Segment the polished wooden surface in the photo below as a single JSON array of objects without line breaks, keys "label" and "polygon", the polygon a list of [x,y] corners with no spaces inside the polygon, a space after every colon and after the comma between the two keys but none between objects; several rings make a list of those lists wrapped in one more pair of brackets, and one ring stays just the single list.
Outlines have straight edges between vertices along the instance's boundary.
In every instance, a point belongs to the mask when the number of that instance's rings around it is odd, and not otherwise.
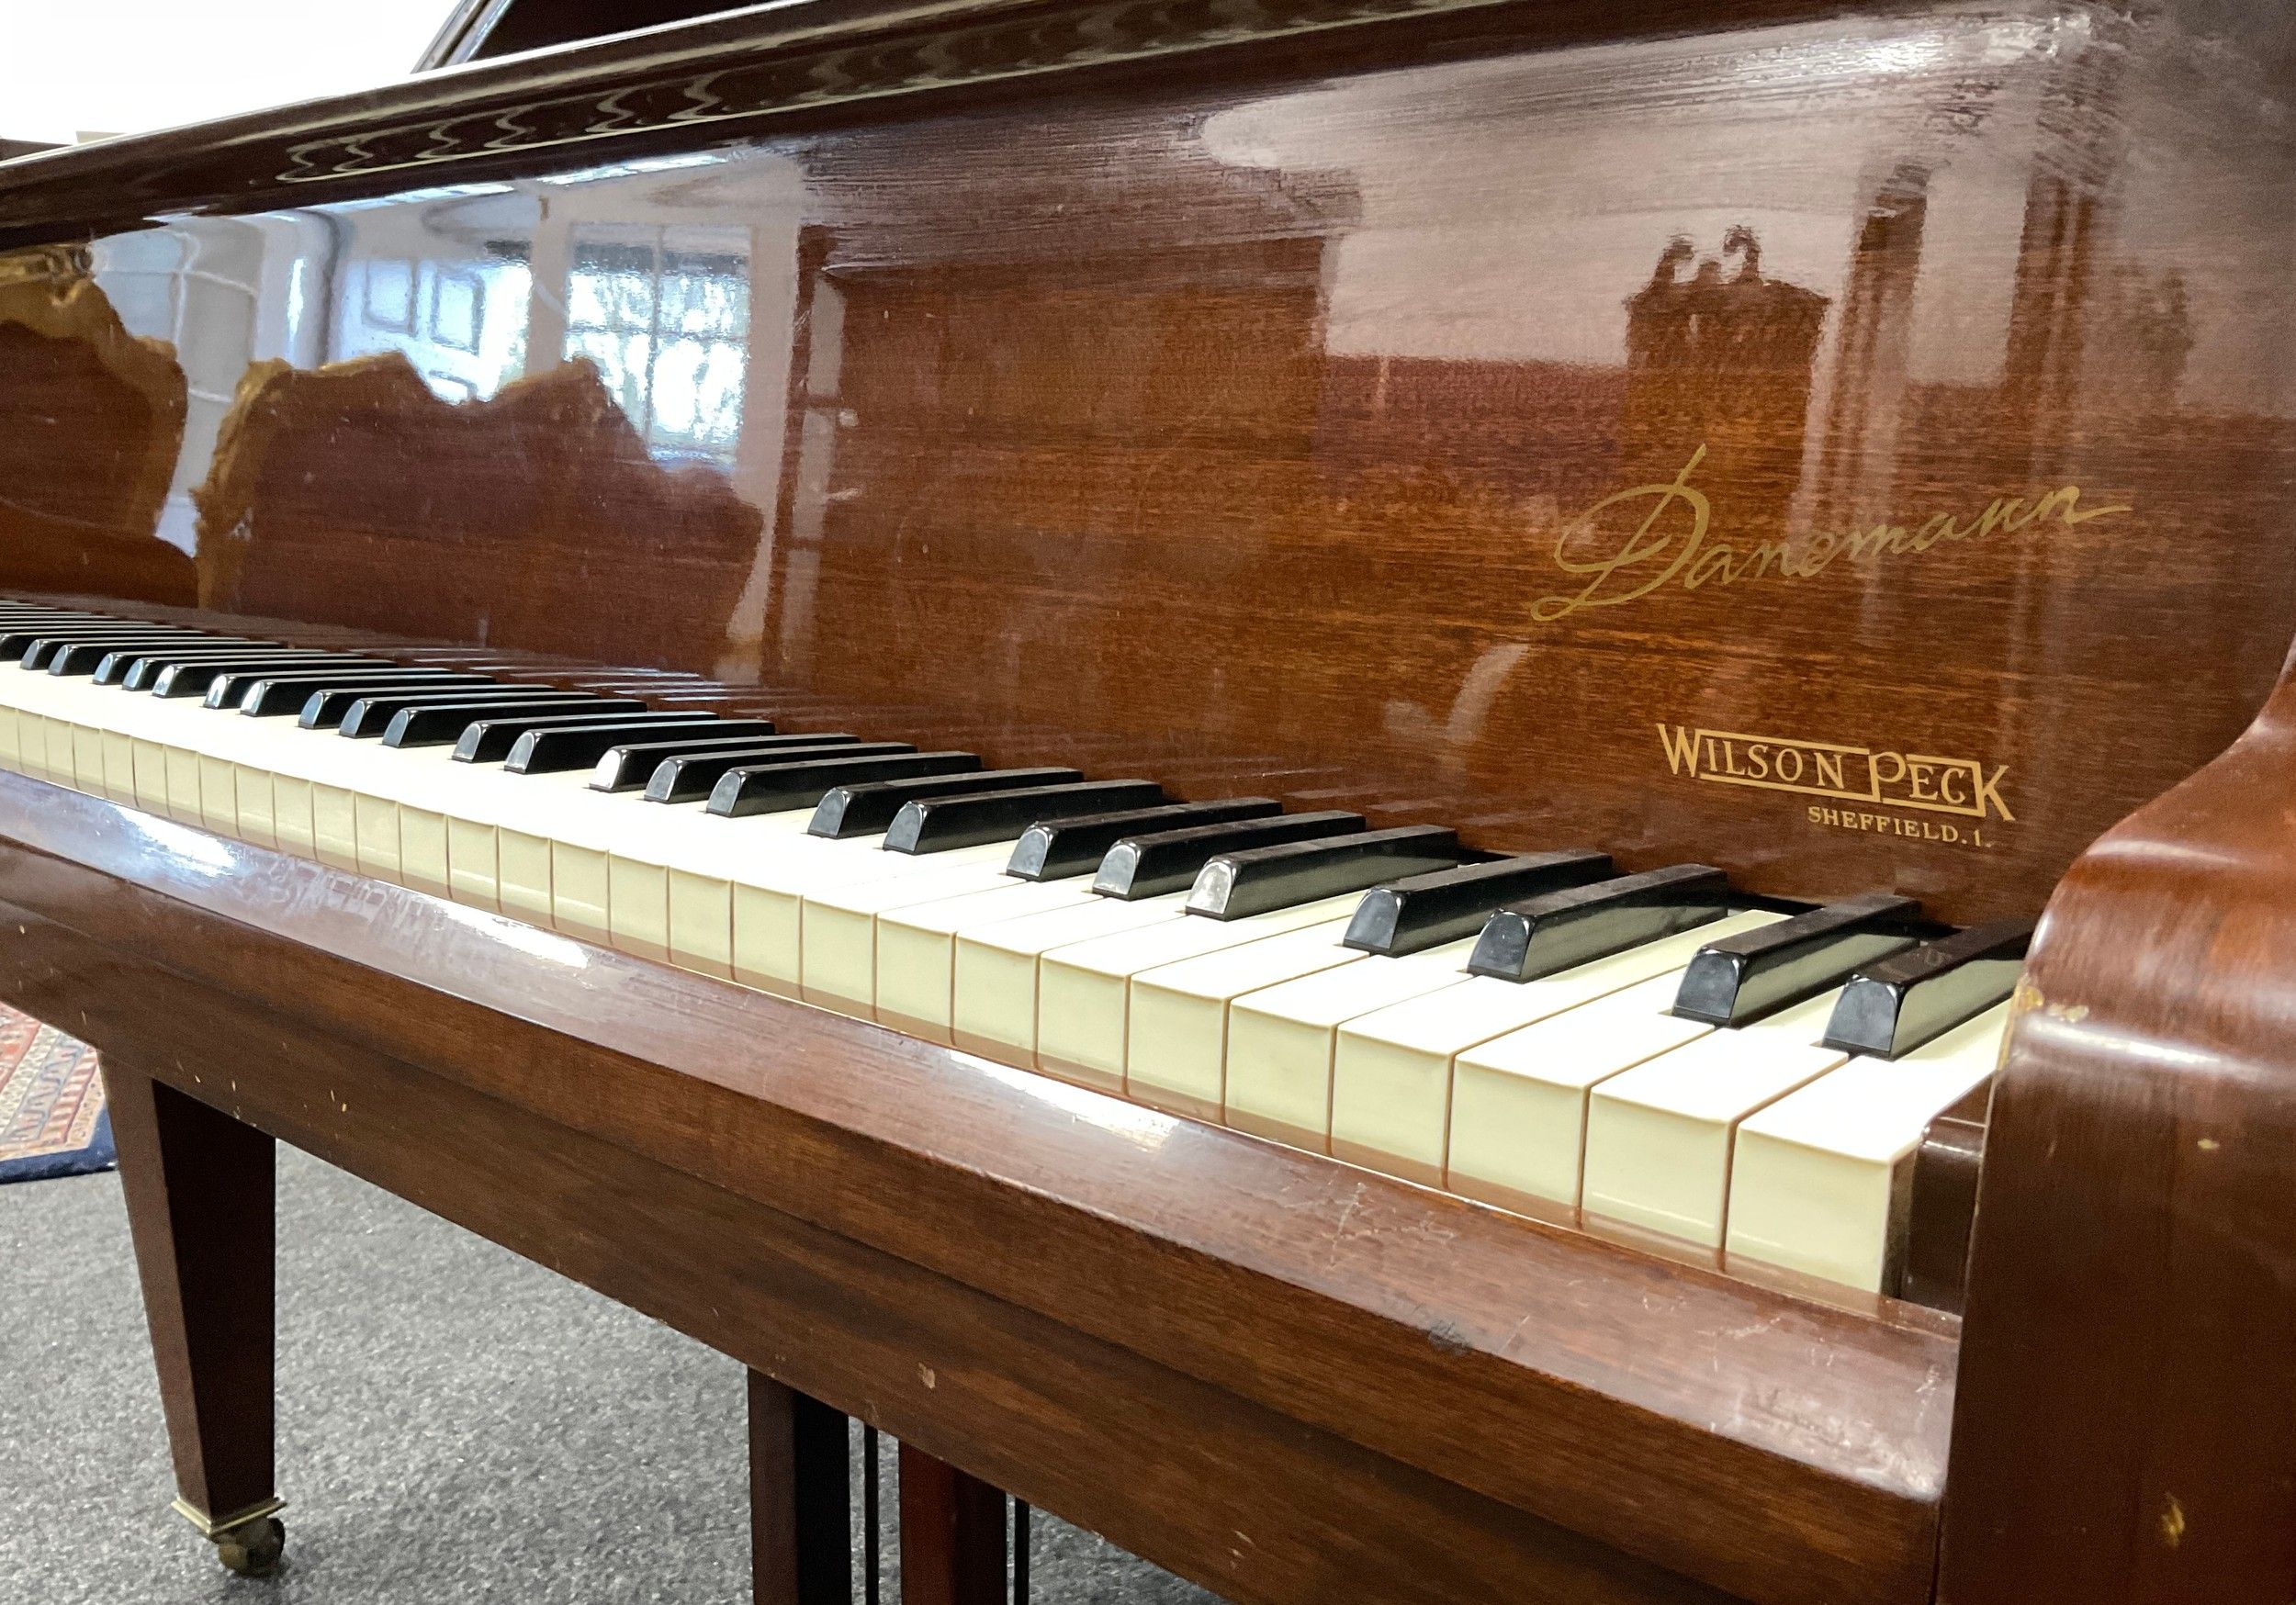
[{"label": "polished wooden surface", "polygon": [[[1903,891],[1949,920],[2033,913],[2081,847],[2223,748],[2262,702],[2296,623],[2288,162],[2268,118],[2285,67],[2249,11],[1936,10],[1795,22],[1726,12],[1695,39],[1648,38],[1641,15],[1561,49],[1552,17],[1500,6],[1425,61],[1377,55],[1377,28],[1333,33],[1334,75],[1289,84],[1209,48],[1144,82],[1010,105],[996,100],[597,166],[588,143],[552,146],[516,178],[472,184],[449,147],[399,197],[182,220],[97,240],[70,294],[107,297],[140,334],[168,296],[237,275],[243,337],[179,344],[192,391],[230,400],[196,418],[146,548],[197,568],[200,605],[679,668],[825,697],[884,735],[973,741],[1005,763],[1099,757],[1198,794],[1236,787],[1461,825],[1480,846],[1607,847],[1629,866],[1702,859],[1781,895]],[[29,228],[111,172],[78,152],[0,183],[0,214]],[[12,466],[12,502],[87,482],[85,456],[61,451]],[[67,376],[10,389],[11,417],[86,406],[86,382]],[[661,35],[704,55],[763,17]],[[364,129],[377,108],[357,99],[305,120]],[[629,74],[578,51],[553,70]],[[274,205],[333,192],[275,183]]]},{"label": "polished wooden surface", "polygon": [[0,777],[0,993],[35,1013],[84,1008],[87,1038],[146,1064],[163,1042],[186,1068],[154,1065],[197,1096],[667,1320],[800,1390],[1242,1600],[1519,1599],[1544,1589],[1608,1599],[1700,1598],[1702,1588],[1771,1601],[1920,1599],[1929,1588],[1955,1348],[1950,1322],[1909,1306],[1857,1314],[1738,1283],[731,987],[12,777]]},{"label": "polished wooden surface", "polygon": [[0,367],[9,397],[0,443],[0,543],[9,573],[29,586],[187,605],[197,600],[190,556],[153,537],[184,443],[187,405],[187,381],[170,342],[129,332],[103,290],[88,277],[83,252],[51,248],[0,260]]},{"label": "polished wooden surface", "polygon": [[275,1238],[274,1138],[132,1067],[132,1050],[105,1056],[103,1073],[179,1488],[185,1504],[206,1523],[228,1523],[274,1498]]},{"label": "polished wooden surface", "polygon": [[849,1421],[844,1415],[754,1369],[748,1373],[753,1605],[850,1605],[853,1597]]},{"label": "polished wooden surface", "polygon": [[[0,892],[23,922],[0,979],[14,1002],[86,1010],[99,1047],[723,1346],[768,1374],[1243,1599],[1740,1597],[1769,1600],[2188,1600],[2279,1605],[2291,1595],[2287,1138],[2290,716],[2296,579],[2296,55],[2268,4],[1882,6],[1064,0],[820,0],[0,168],[0,280],[79,319],[0,386],[0,496],[178,588],[89,569],[96,593],[671,669],[745,687],[802,728],[843,727],[1167,781],[1453,824],[1481,847],[1602,847],[1628,867],[1703,859],[1773,894],[1905,892],[1947,920],[2032,914],[2052,894],[1986,1150],[1965,1327],[1895,1305],[1851,1312],[1714,1278],[20,781],[0,780]],[[606,1209],[605,1189],[669,1218],[726,1263],[688,1285]],[[226,1094],[208,1081],[256,1021],[287,1021],[281,1052]],[[165,478],[147,466],[167,436],[162,350],[187,399]],[[32,541],[0,553],[0,584],[57,586]]]},{"label": "polished wooden surface", "polygon": [[[1000,1490],[905,1443],[899,1460],[899,1535],[905,1605],[1001,1605],[1007,1599],[1006,1497]],[[928,1588],[913,1589],[907,1581],[913,1572],[934,1579]]]},{"label": "polished wooden surface", "polygon": [[1993,1104],[1967,1294],[1968,1322],[1941,1595],[1956,1605],[2019,1605],[2126,1598],[2169,1601],[2278,1600],[2296,1580],[2296,675],[2233,751],[2109,835],[2077,864],[2053,903],[2028,966],[2020,1022]]},{"label": "polished wooden surface", "polygon": [[434,73],[356,94],[103,142],[0,174],[0,247],[187,212],[223,214],[276,208],[282,189],[308,204],[383,193],[448,175],[459,183],[523,175],[561,160],[628,163],[715,140],[1032,98],[1078,86],[1111,94],[1167,82],[1183,60],[1196,72],[1292,79],[1329,67],[1470,55],[1501,44],[1560,47],[1622,36],[1660,39],[1702,28],[1884,10],[1876,0],[1211,0],[1176,10],[1155,0],[811,0],[754,6],[685,26]]}]

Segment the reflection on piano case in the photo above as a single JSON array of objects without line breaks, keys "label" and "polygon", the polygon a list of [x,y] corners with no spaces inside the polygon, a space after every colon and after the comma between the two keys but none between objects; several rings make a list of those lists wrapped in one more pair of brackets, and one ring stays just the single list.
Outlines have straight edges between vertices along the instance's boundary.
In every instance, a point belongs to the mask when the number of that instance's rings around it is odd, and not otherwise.
[{"label": "reflection on piano case", "polygon": [[1364,6],[1045,3],[750,13],[470,68],[367,96],[0,166],[0,349],[27,352],[1,402],[0,512],[31,522],[0,559],[0,995],[84,1016],[109,1074],[186,1514],[248,1570],[277,1555],[269,1412],[270,1141],[292,1140],[690,1332],[749,1364],[760,1599],[846,1599],[843,1414],[901,1437],[907,1597],[981,1601],[1005,1589],[1004,1488],[1239,1600],[2283,1601],[2296,1309],[2288,1279],[2290,700],[2290,59],[2265,6],[1738,7],[1698,18],[1439,0]]}]

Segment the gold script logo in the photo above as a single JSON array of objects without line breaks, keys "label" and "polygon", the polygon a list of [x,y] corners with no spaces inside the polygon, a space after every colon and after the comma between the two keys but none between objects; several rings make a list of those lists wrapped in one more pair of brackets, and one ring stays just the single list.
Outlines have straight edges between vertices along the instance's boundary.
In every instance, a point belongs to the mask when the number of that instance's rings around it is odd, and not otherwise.
[{"label": "gold script logo", "polygon": [[1660,723],[1657,726],[1671,773],[1700,781],[1799,793],[1840,801],[1963,816],[1975,821],[2016,819],[2001,794],[2008,766],[1988,767],[1978,759],[1932,756],[1794,738],[1749,735]]},{"label": "gold script logo", "polygon": [[[1581,611],[1632,603],[1675,581],[1687,590],[1773,578],[1800,580],[1814,578],[1840,557],[1857,563],[2025,530],[2054,519],[2066,528],[2133,510],[2124,505],[2082,508],[2080,488],[2068,483],[2036,497],[1998,497],[1972,515],[1939,511],[1908,524],[1885,522],[1864,530],[1820,531],[1797,540],[1764,541],[1746,548],[1711,538],[1711,503],[1693,480],[1707,452],[1702,444],[1671,481],[1630,487],[1604,499],[1560,528],[1553,559],[1563,573],[1585,578],[1580,589],[1542,596],[1531,606],[1533,620],[1548,623]],[[1624,524],[1639,509],[1639,522]]]}]

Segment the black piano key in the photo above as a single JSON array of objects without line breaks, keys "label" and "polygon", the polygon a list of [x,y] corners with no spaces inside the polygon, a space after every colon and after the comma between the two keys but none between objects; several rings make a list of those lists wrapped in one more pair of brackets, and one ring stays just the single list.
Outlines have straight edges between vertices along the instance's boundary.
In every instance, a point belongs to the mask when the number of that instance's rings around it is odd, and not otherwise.
[{"label": "black piano key", "polygon": [[52,672],[55,662],[76,647],[110,645],[155,649],[180,647],[207,638],[173,632],[145,631],[102,631],[39,637],[32,642],[21,657],[21,667],[30,672]]},{"label": "black piano key", "polygon": [[1487,920],[1469,963],[1469,973],[1525,982],[1715,921],[1744,900],[1733,892],[1723,871],[1707,865],[1677,865],[1565,889],[1503,906]]},{"label": "black piano key", "polygon": [[7,621],[0,626],[0,650],[20,656],[30,640],[43,636],[108,630],[114,632],[150,631],[172,631],[198,634],[194,626],[160,622],[102,616],[31,615]]},{"label": "black piano key", "polygon": [[[447,737],[453,744],[452,758],[466,763],[508,763],[519,750],[522,738],[536,732],[614,726],[632,735],[657,730],[668,733],[717,722],[715,716],[688,710],[658,710],[624,692],[604,702],[563,702],[531,695],[523,701],[540,704],[528,710],[512,702],[472,718]],[[407,739],[395,743],[387,728],[384,746],[439,746],[441,727],[414,710],[413,717],[400,715],[410,732]],[[603,696],[607,693],[585,692],[585,696]]]},{"label": "black piano key", "polygon": [[[58,677],[92,675],[107,656],[118,649],[141,646],[170,647],[178,645],[186,638],[179,635],[147,635],[140,637],[101,635],[94,637],[41,644],[50,648],[37,664],[27,654],[26,668],[41,668]],[[242,644],[242,650],[255,644]]]},{"label": "black piano key", "polygon": [[740,755],[762,757],[775,751],[802,746],[855,745],[859,738],[844,733],[823,734],[786,734],[758,737],[699,737],[639,741],[612,746],[593,764],[591,789],[612,792],[642,791],[657,768],[666,760],[688,756]]},{"label": "black piano key", "polygon": [[[0,640],[11,635],[37,635],[43,632],[66,631],[102,623],[107,621],[58,616],[51,617],[0,612]],[[24,646],[11,647],[10,656],[20,658]]]},{"label": "black piano key", "polygon": [[204,645],[196,649],[156,649],[147,646],[126,648],[108,656],[96,666],[96,676],[99,681],[136,691],[150,690],[164,668],[176,662],[204,662],[264,653],[292,650],[264,642],[230,645]]},{"label": "black piano key", "polygon": [[647,782],[643,798],[650,802],[675,803],[707,802],[718,781],[736,769],[818,758],[889,756],[916,752],[913,744],[895,742],[864,742],[838,735],[814,742],[781,737],[730,750],[674,754],[659,762]]},{"label": "black piano key", "polygon": [[[140,627],[111,622],[107,623],[86,623],[24,624],[0,632],[0,660],[17,661],[32,669],[41,666],[47,655],[57,644],[107,637],[130,641],[197,639],[197,633],[169,631],[155,627]],[[35,646],[41,647],[40,662],[25,662]]]},{"label": "black piano key", "polygon": [[[451,700],[401,707],[381,724],[381,743],[392,748],[456,744],[473,724],[486,721],[509,722],[523,717],[624,715],[644,713],[646,705],[633,699],[597,698],[580,693],[529,693],[523,697]],[[375,717],[355,712],[345,719],[340,734],[356,738],[370,734]],[[501,750],[506,751],[518,732],[505,728]]]},{"label": "black piano key", "polygon": [[1063,767],[1040,767],[861,782],[836,788],[824,795],[808,826],[809,834],[835,840],[886,833],[906,806],[920,799],[1005,792],[1066,785],[1082,780],[1081,771]]},{"label": "black piano key", "polygon": [[912,752],[874,757],[820,758],[739,767],[727,770],[714,786],[706,809],[714,814],[737,817],[816,806],[828,791],[839,785],[916,775],[978,771],[983,766],[977,755],[952,751]]},{"label": "black piano key", "polygon": [[[94,681],[101,687],[124,687],[130,669],[147,657],[155,657],[151,647],[116,647],[96,660]],[[271,649],[271,644],[264,641],[232,641],[225,645],[200,648],[196,652],[168,652],[171,660],[181,657],[223,657]],[[145,682],[135,688],[140,691],[152,684],[152,676],[160,671],[155,663],[145,674]]]},{"label": "black piano key", "polygon": [[1109,848],[1125,837],[1278,815],[1281,804],[1269,798],[1245,797],[1171,804],[1044,819],[1029,825],[1017,842],[1005,873],[1030,881],[1050,881],[1096,871]]},{"label": "black piano key", "polygon": [[412,705],[417,702],[528,696],[552,688],[492,680],[478,685],[459,685],[420,690],[393,683],[368,690],[358,686],[322,689],[308,693],[297,717],[299,726],[310,729],[336,729],[361,702],[383,696],[400,700],[399,705]]},{"label": "black piano key", "polygon": [[681,724],[696,720],[692,713],[659,713],[631,695],[589,690],[568,690],[554,687],[526,686],[499,697],[491,688],[471,700],[484,706],[457,712],[453,696],[400,710],[383,727],[382,746],[395,747],[452,746],[450,757],[464,762],[501,763],[513,752],[520,737],[535,729],[610,724],[647,728],[668,720]]},{"label": "black piano key", "polygon": [[[658,733],[703,736],[714,731],[767,738],[774,733],[769,721],[728,719],[712,714],[660,712],[613,724],[544,724],[519,735],[505,759],[505,768],[512,773],[539,774],[591,768],[608,749],[635,736]],[[455,756],[461,758],[461,743]]]},{"label": "black piano key", "polygon": [[1190,888],[1205,865],[1221,854],[1292,842],[1321,839],[1363,832],[1368,823],[1359,814],[1343,811],[1319,811],[1176,828],[1124,837],[1113,843],[1100,861],[1092,890],[1097,894],[1131,901]]},{"label": "black piano key", "polygon": [[231,670],[276,668],[340,666],[349,668],[388,668],[385,661],[329,653],[299,652],[245,657],[210,661],[178,661],[169,663],[149,680],[152,695],[166,700],[202,696],[215,679]]},{"label": "black piano key", "polygon": [[1513,902],[1612,877],[1613,861],[1606,853],[1574,850],[1534,854],[1462,865],[1396,881],[1367,892],[1343,938],[1343,945],[1379,955],[1401,957],[1478,933],[1496,908]]},{"label": "black piano key", "polygon": [[[362,691],[346,705],[334,733],[356,739],[377,737],[408,707],[451,707],[466,711],[460,724],[486,717],[489,710],[507,715],[513,710],[544,710],[544,706],[569,714],[580,710],[597,710],[600,702],[608,702],[608,712],[617,712],[618,703],[591,691],[559,691],[552,687],[511,687],[503,691]],[[310,717],[310,702],[304,702],[303,716]],[[333,693],[320,690],[312,701]],[[455,725],[455,735],[461,735],[461,725]]]},{"label": "black piano key", "polygon": [[1896,1060],[2009,999],[2019,979],[2035,922],[2013,919],[1983,925],[1895,954],[1863,968],[1849,980],[1830,1018],[1823,1043],[1848,1052]]},{"label": "black piano key", "polygon": [[1861,966],[1912,945],[1919,915],[1916,900],[1877,892],[1823,906],[1763,927],[1710,942],[1693,957],[1678,990],[1673,1013],[1718,1026],[1741,1026],[1839,984]]},{"label": "black piano key", "polygon": [[1333,840],[1299,842],[1219,855],[1209,862],[1195,881],[1185,904],[1187,913],[1220,920],[1233,920],[1361,890],[1392,879],[1422,874],[1458,863],[1464,851],[1455,832],[1443,826],[1418,825],[1354,834]]},{"label": "black piano key", "polygon": [[885,845],[889,850],[926,854],[1007,840],[1041,819],[1084,810],[1116,809],[1136,813],[1163,802],[1165,795],[1159,784],[1137,779],[1052,784],[987,795],[964,794],[912,800],[888,825]]},{"label": "black piano key", "polygon": [[297,713],[315,691],[339,690],[411,690],[422,687],[477,689],[497,684],[482,674],[440,668],[409,668],[391,670],[253,671],[224,676],[208,689],[208,706],[231,707],[251,717],[275,717]]},{"label": "black piano key", "polygon": [[389,675],[414,677],[411,684],[437,679],[442,671],[412,668],[399,665],[340,667],[332,663],[318,666],[226,670],[210,680],[201,697],[203,707],[219,710],[237,710],[249,689],[267,679],[338,679],[348,674]]}]

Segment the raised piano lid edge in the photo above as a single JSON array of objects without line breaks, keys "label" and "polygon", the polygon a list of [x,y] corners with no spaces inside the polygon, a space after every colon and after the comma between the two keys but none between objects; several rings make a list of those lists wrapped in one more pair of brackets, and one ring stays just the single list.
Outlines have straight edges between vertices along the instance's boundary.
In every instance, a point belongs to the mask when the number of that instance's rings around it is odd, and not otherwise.
[{"label": "raised piano lid edge", "polygon": [[[134,228],[157,216],[268,210],[618,160],[725,140],[732,129],[822,126],[845,104],[925,94],[943,101],[1013,96],[1033,79],[1152,64],[1168,78],[1175,58],[1213,55],[1201,75],[1277,65],[1291,75],[1322,63],[1380,62],[1379,38],[1407,26],[1415,50],[1480,53],[1500,39],[1527,47],[1583,39],[1585,17],[1545,0],[1392,0],[1379,8],[1320,0],[1271,6],[1254,0],[1213,0],[1189,8],[1142,0],[811,0],[804,6],[766,5],[587,42],[423,73],[382,87],[0,162],[0,249]],[[1654,4],[1615,8],[1603,26],[1613,38],[1672,31],[1683,25],[1674,8]],[[1749,11],[1775,21],[1838,13],[1827,0],[1738,0]],[[744,106],[735,100],[750,82],[777,85],[793,71],[814,77],[805,97],[770,92]],[[569,140],[563,108],[588,96],[603,114]],[[968,70],[962,78],[933,66],[927,41],[940,41]],[[557,111],[520,145],[516,133],[539,105]],[[714,109],[706,126],[689,120],[697,97]],[[1087,51],[1066,42],[1078,35],[1095,41]]]}]

